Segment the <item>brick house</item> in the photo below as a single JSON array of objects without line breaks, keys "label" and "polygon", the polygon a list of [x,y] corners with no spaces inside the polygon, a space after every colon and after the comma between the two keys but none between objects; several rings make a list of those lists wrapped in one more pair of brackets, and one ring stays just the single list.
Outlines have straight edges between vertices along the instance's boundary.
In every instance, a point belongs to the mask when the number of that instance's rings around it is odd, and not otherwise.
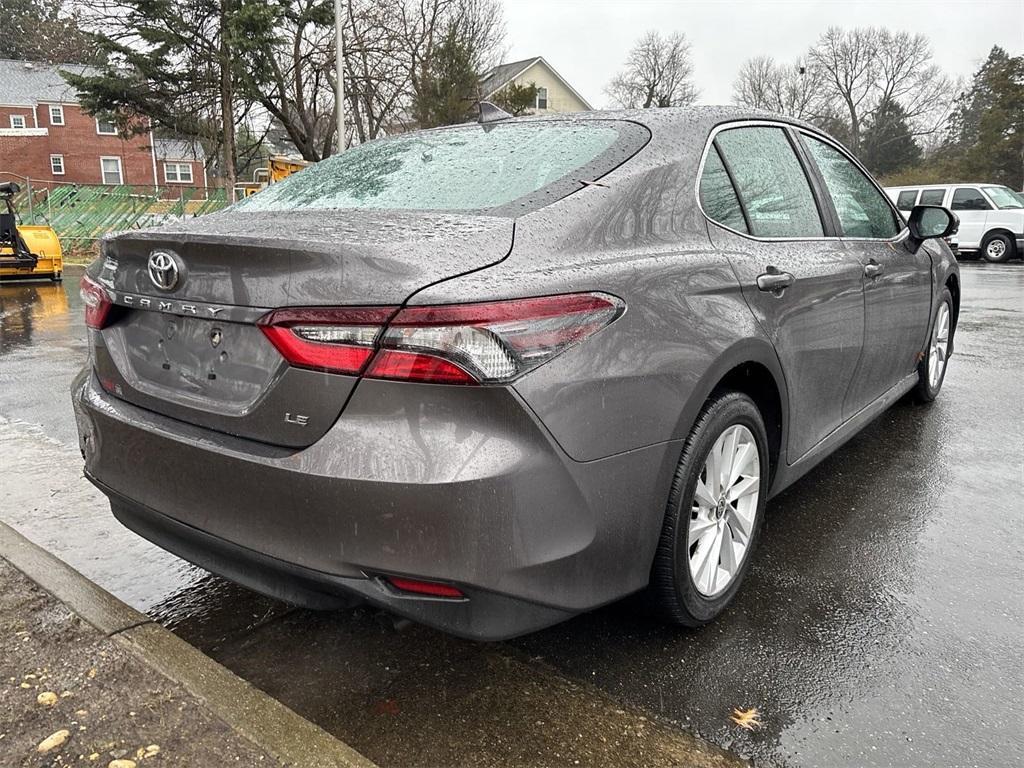
[{"label": "brick house", "polygon": [[207,183],[203,153],[186,141],[155,139],[150,130],[128,137],[121,136],[113,124],[93,117],[79,105],[77,95],[60,74],[60,70],[79,72],[86,69],[80,65],[58,65],[0,59],[0,178],[27,177],[35,182],[184,187],[205,187]]}]

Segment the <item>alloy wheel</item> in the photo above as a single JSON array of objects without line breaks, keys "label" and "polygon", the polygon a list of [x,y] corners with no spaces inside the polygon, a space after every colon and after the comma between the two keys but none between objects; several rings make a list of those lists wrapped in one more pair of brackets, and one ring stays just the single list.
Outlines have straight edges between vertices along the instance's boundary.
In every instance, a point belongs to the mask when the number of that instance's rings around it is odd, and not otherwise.
[{"label": "alloy wheel", "polygon": [[711,448],[695,488],[687,535],[687,552],[691,577],[698,592],[705,597],[715,597],[727,589],[739,572],[748,552],[754,527],[760,492],[760,458],[756,440],[747,426],[736,424],[723,431]]},{"label": "alloy wheel", "polygon": [[950,319],[949,303],[943,302],[938,309],[930,345],[928,365],[929,386],[934,390],[941,380],[948,357],[948,346]]}]

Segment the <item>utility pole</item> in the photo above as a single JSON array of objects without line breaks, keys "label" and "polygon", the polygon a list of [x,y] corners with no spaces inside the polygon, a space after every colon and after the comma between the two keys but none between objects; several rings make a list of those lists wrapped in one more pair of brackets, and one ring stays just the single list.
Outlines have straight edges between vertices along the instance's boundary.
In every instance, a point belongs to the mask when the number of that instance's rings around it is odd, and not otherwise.
[{"label": "utility pole", "polygon": [[337,130],[337,153],[344,151],[346,140],[344,98],[344,50],[342,30],[343,29],[342,0],[335,0],[336,67],[336,108]]}]

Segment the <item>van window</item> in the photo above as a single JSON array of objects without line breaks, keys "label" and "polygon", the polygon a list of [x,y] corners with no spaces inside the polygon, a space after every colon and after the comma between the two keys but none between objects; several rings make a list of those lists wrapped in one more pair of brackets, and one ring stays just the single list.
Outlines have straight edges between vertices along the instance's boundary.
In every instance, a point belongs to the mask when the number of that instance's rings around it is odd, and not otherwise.
[{"label": "van window", "polygon": [[991,207],[978,189],[966,187],[959,187],[954,192],[950,208],[955,211],[959,210],[964,211],[989,210]]},{"label": "van window", "polygon": [[824,235],[822,222],[808,181],[784,130],[780,128],[759,126],[729,129],[717,134],[716,143],[733,174],[739,196],[745,208],[752,234],[760,237],[799,238],[820,237]]},{"label": "van window", "polygon": [[907,211],[911,210],[914,207],[919,190],[906,190],[899,193],[897,201],[897,206],[900,210]]},{"label": "van window", "polygon": [[941,189],[930,189],[922,191],[920,203],[922,205],[942,205],[947,189],[943,188]]},{"label": "van window", "polygon": [[738,198],[717,150],[713,145],[706,159],[700,182],[700,198],[702,207],[706,215],[714,221],[739,232],[747,233],[748,230]]}]

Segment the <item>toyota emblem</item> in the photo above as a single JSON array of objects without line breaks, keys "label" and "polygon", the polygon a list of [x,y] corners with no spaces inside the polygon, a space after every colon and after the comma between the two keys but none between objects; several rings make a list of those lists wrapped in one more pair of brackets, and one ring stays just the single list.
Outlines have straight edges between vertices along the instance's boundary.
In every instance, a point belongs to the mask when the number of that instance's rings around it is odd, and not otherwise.
[{"label": "toyota emblem", "polygon": [[172,291],[179,282],[179,269],[177,261],[173,255],[167,251],[157,250],[151,253],[148,260],[148,273],[151,280],[156,287],[165,291]]}]

